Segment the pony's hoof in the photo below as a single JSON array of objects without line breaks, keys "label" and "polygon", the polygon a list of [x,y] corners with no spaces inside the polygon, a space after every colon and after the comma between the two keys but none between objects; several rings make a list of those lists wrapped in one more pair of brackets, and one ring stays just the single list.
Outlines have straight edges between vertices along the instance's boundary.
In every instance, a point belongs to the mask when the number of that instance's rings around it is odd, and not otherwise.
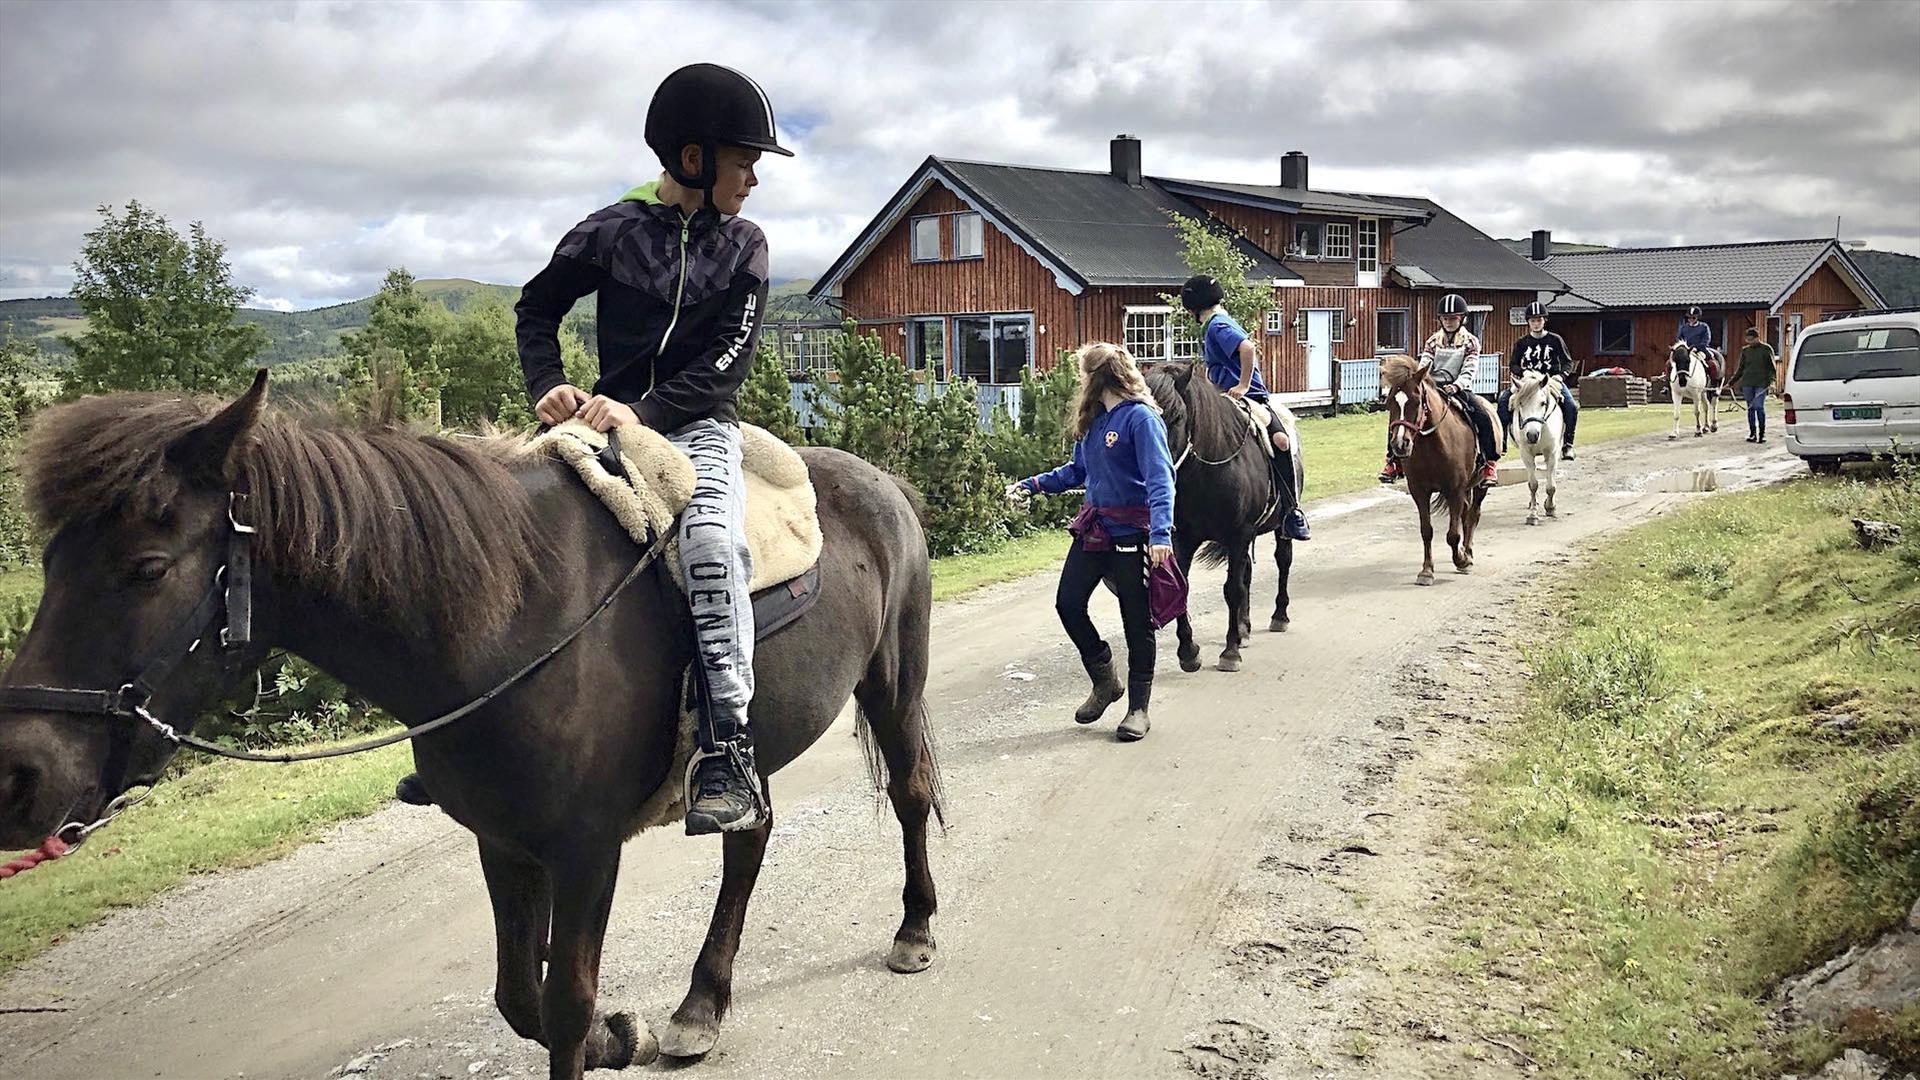
[{"label": "pony's hoof", "polygon": [[895,973],[908,974],[924,971],[932,965],[936,950],[935,944],[930,937],[924,943],[896,938],[887,959],[887,967]]},{"label": "pony's hoof", "polygon": [[1269,632],[1276,633],[1283,633],[1288,631],[1290,626],[1290,620],[1280,617],[1276,617],[1271,620],[1269,624]]},{"label": "pony's hoof", "polygon": [[1677,440],[1678,436],[1677,434],[1669,434],[1669,441]]},{"label": "pony's hoof", "polygon": [[621,1012],[597,1017],[600,1022],[589,1035],[586,1065],[588,1069],[624,1069],[635,1065],[644,1066],[652,1064],[659,1057],[660,1045],[650,1030],[642,1030],[632,1013]]},{"label": "pony's hoof", "polygon": [[1180,655],[1179,660],[1180,667],[1184,672],[1191,673],[1201,670],[1202,666],[1200,657],[1196,654],[1192,656]]},{"label": "pony's hoof", "polygon": [[691,1059],[703,1057],[711,1051],[717,1042],[720,1026],[718,1021],[688,1021],[676,1017],[669,1025],[664,1035],[659,1041],[659,1053],[672,1058]]},{"label": "pony's hoof", "polygon": [[1415,578],[1415,584],[1421,586],[1431,586],[1434,582],[1434,576],[1432,573],[1423,571]]},{"label": "pony's hoof", "polygon": [[1539,522],[1537,516],[1529,514],[1525,523],[1530,526],[1538,525]]},{"label": "pony's hoof", "polygon": [[1238,657],[1230,657],[1223,655],[1217,662],[1216,667],[1219,672],[1239,672],[1242,667],[1242,660]]}]

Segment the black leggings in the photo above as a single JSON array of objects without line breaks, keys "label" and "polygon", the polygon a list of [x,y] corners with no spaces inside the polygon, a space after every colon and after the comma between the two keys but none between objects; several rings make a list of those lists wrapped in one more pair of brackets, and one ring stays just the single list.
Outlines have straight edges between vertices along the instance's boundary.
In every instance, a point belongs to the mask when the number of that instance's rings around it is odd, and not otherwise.
[{"label": "black leggings", "polygon": [[1150,688],[1156,661],[1156,643],[1150,620],[1146,581],[1146,537],[1139,537],[1137,550],[1085,551],[1081,538],[1076,535],[1066,557],[1057,588],[1056,609],[1065,630],[1087,664],[1112,662],[1112,650],[1099,634],[1088,615],[1090,598],[1110,571],[1117,580],[1118,593],[1128,651],[1128,680],[1130,690]]}]

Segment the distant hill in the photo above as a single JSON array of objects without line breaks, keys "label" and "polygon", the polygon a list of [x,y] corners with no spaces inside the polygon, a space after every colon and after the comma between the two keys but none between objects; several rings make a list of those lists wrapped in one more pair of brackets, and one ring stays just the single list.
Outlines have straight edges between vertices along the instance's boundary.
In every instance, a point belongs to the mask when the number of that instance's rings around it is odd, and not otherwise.
[{"label": "distant hill", "polygon": [[1920,306],[1920,257],[1894,252],[1863,249],[1848,252],[1849,257],[1869,279],[1890,307],[1900,308]]},{"label": "distant hill", "polygon": [[[258,324],[268,332],[269,344],[258,359],[268,366],[341,353],[341,335],[365,328],[370,314],[372,296],[336,305],[292,312],[242,308],[239,319]],[[0,336],[36,337],[42,349],[59,359],[68,352],[57,336],[64,333],[78,334],[86,327],[76,300],[64,297],[0,301]],[[423,279],[415,283],[421,293],[457,313],[476,302],[501,301],[510,304],[518,300],[520,288],[463,279]],[[583,300],[568,317],[567,323],[591,343],[595,332],[592,300]]]}]

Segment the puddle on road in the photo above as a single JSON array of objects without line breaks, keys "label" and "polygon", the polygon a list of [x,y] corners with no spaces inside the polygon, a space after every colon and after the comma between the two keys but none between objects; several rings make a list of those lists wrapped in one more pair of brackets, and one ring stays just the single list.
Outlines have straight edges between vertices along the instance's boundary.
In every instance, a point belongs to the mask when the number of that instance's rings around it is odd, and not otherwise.
[{"label": "puddle on road", "polygon": [[1652,478],[1653,482],[1649,490],[1662,493],[1703,493],[1717,491],[1720,485],[1717,471],[1710,468],[1704,468]]}]

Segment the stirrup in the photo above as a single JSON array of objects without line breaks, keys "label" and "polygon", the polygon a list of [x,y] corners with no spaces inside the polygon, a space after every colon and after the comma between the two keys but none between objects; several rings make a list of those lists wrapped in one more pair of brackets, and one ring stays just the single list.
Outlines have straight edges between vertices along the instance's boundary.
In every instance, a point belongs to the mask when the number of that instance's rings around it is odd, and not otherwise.
[{"label": "stirrup", "polygon": [[724,758],[729,760],[736,775],[744,778],[753,804],[751,813],[733,822],[720,823],[719,832],[751,831],[763,825],[770,817],[770,806],[750,748],[743,745],[744,740],[737,738],[720,744],[713,750],[696,750],[690,757],[683,779],[683,797],[684,815],[690,826],[698,793],[694,780],[701,764],[710,759]]}]

